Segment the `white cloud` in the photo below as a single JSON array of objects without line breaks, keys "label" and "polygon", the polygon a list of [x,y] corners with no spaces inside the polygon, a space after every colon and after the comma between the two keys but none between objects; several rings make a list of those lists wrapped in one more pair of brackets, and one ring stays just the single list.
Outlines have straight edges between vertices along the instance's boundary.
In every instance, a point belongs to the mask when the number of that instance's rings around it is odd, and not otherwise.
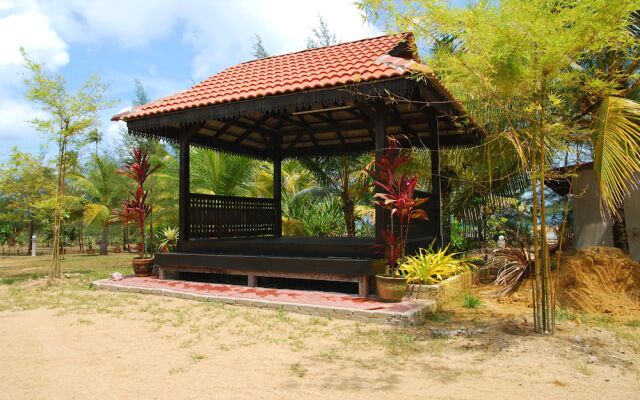
[{"label": "white cloud", "polygon": [[42,112],[36,109],[30,103],[9,99],[0,99],[0,140],[20,138],[24,138],[25,134],[35,136],[39,135],[34,129],[30,127],[29,121],[37,117],[42,117]]},{"label": "white cloud", "polygon": [[68,46],[51,27],[49,18],[34,8],[30,8],[20,12],[11,14],[0,19],[0,62],[0,66],[18,64],[23,62],[19,49],[23,47],[29,55],[38,61],[43,62],[52,70],[69,63]]},{"label": "white cloud", "polygon": [[[322,16],[340,41],[348,41],[381,34],[380,30],[364,23],[352,0],[325,0],[318,2],[295,0],[248,0],[222,1],[194,0],[187,3],[171,0],[65,0],[40,1],[39,6],[46,11],[56,29],[67,42],[95,43],[105,40],[114,41],[124,48],[144,47],[180,30],[184,44],[191,47],[194,53],[192,73],[198,80],[225,67],[251,58],[250,53],[255,34],[261,35],[267,51],[275,55],[304,49],[312,28],[318,25],[318,16]],[[167,54],[167,63],[171,58],[171,54]]]},{"label": "white cloud", "polygon": [[0,11],[6,10],[10,9],[14,7],[14,3],[10,1],[6,0],[0,0]]},{"label": "white cloud", "polygon": [[240,0],[226,5],[223,10],[208,13],[206,9],[193,9],[185,17],[191,22],[186,26],[185,41],[193,46],[196,53],[193,60],[193,73],[196,78],[202,79],[224,67],[251,59],[251,46],[254,41],[254,34],[260,35],[268,52],[272,54],[281,54],[302,50],[306,47],[306,40],[312,33],[312,28],[318,26],[319,16],[323,17],[339,41],[355,40],[380,34],[380,30],[364,23],[357,9],[350,0],[327,0],[320,2],[311,2],[295,0],[263,1]]}]

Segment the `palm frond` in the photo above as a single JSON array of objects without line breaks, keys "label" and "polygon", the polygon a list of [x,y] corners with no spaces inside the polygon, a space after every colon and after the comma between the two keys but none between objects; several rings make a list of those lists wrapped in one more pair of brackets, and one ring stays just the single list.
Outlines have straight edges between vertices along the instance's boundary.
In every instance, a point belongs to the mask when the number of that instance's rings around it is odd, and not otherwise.
[{"label": "palm frond", "polygon": [[594,169],[597,177],[603,211],[616,215],[618,209],[633,189],[637,188],[640,181],[640,103],[620,97],[611,96],[603,100],[595,120],[593,133]]}]

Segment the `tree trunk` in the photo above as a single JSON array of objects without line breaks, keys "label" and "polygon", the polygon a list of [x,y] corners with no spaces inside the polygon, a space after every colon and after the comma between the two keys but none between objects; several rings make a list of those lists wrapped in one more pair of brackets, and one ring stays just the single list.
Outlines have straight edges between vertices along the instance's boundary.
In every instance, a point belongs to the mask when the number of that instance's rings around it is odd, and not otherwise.
[{"label": "tree trunk", "polygon": [[84,253],[83,231],[83,225],[81,222],[79,225],[79,235],[78,239],[79,243],[79,249],[80,253]]},{"label": "tree trunk", "polygon": [[27,254],[30,255],[32,252],[33,245],[32,241],[32,237],[34,232],[34,223],[33,218],[31,218],[29,224],[28,244],[28,250]]},{"label": "tree trunk", "polygon": [[346,230],[348,237],[354,237],[356,233],[355,222],[355,218],[354,203],[350,196],[349,189],[349,165],[347,157],[343,157],[342,185],[341,198]]},{"label": "tree trunk", "polygon": [[102,235],[99,254],[102,255],[108,255],[108,240],[109,228],[109,224],[103,224]]},{"label": "tree trunk", "polygon": [[618,248],[622,250],[627,254],[629,254],[629,245],[626,227],[626,218],[623,204],[621,206],[617,208],[617,216],[614,217],[612,221],[612,227],[613,243],[614,247]]},{"label": "tree trunk", "polygon": [[123,223],[123,244],[122,248],[124,252],[125,251],[129,252],[128,241],[128,225],[125,221],[125,223]]},{"label": "tree trunk", "polygon": [[61,273],[61,263],[62,243],[61,239],[64,187],[66,160],[66,140],[63,140],[59,146],[58,173],[56,185],[54,220],[52,230],[52,252],[50,268],[50,274],[54,277],[60,277]]},{"label": "tree trunk", "polygon": [[341,198],[343,206],[343,210],[347,236],[354,237],[356,233],[355,222],[355,209],[353,200],[350,198],[348,193],[341,193]]},{"label": "tree trunk", "polygon": [[149,218],[149,237],[150,249],[151,253],[153,253],[155,248],[155,240],[153,218],[153,209],[154,208],[150,207],[150,210],[148,218]]}]

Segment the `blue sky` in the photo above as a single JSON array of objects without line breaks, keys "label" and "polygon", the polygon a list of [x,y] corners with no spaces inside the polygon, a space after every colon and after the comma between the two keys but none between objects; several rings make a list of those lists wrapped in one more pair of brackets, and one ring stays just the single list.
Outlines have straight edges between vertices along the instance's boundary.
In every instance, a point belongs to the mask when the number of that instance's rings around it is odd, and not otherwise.
[{"label": "blue sky", "polygon": [[95,72],[110,86],[109,98],[119,101],[116,106],[101,113],[101,129],[107,146],[118,138],[119,125],[109,122],[110,116],[131,105],[134,78],[141,79],[151,98],[158,98],[186,88],[227,67],[250,59],[254,34],[260,35],[268,52],[278,54],[303,49],[313,27],[321,14],[342,42],[382,34],[379,28],[365,24],[352,0],[191,0],[187,1],[163,0],[0,0],[0,123],[0,161],[6,160],[12,146],[17,146],[23,151],[49,153],[42,135],[33,129],[28,121],[39,114],[38,108],[25,100],[21,75],[24,71],[18,49],[23,46],[32,58],[45,63],[52,72],[64,74],[72,91]]}]

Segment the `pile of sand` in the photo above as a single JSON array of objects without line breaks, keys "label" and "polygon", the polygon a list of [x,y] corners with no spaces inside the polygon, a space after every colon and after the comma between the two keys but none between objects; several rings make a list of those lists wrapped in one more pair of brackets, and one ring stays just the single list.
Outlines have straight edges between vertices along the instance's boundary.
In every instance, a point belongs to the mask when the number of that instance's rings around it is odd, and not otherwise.
[{"label": "pile of sand", "polygon": [[560,306],[587,313],[603,313],[618,316],[627,316],[631,314],[640,314],[640,263],[633,260],[617,248],[605,247],[590,247],[562,257],[558,274],[558,302]]}]

